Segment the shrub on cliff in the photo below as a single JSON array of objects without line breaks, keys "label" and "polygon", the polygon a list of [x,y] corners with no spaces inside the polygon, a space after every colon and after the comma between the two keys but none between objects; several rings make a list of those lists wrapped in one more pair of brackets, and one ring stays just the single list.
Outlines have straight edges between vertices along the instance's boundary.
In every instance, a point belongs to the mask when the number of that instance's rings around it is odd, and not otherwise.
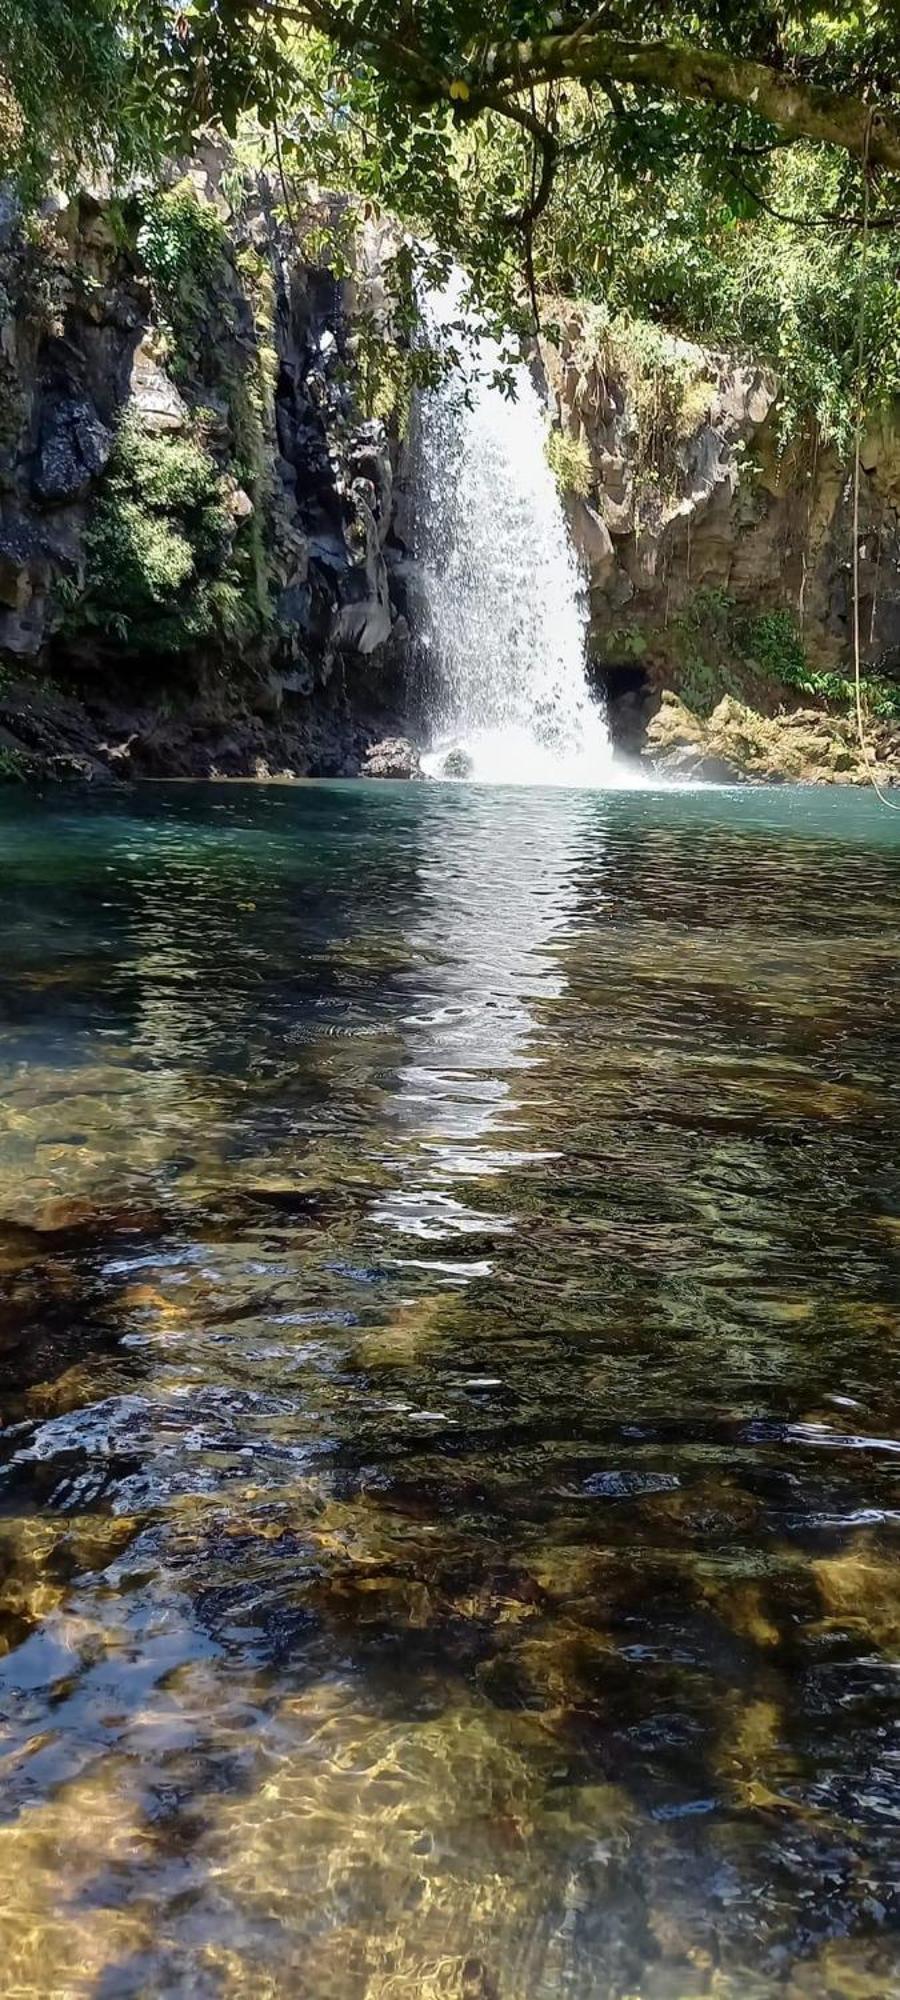
[{"label": "shrub on cliff", "polygon": [[69,610],[70,627],[105,634],[133,653],[173,654],[239,637],[254,628],[255,610],[248,552],[238,545],[238,529],[228,484],[211,455],[196,438],[145,435],[135,423],[125,421],[85,536],[85,587]]},{"label": "shrub on cliff", "polygon": [[[661,633],[640,635],[640,648],[668,661],[672,684],[689,708],[702,719],[708,717],[725,695],[765,706],[790,705],[789,693],[807,696],[838,711],[849,711],[854,701],[854,684],[845,673],[818,669],[809,657],[794,613],[779,607],[751,614],[724,589],[702,585]],[[862,680],[863,700],[872,715],[882,720],[900,720],[900,687],[871,668]],[[622,634],[612,633],[607,642],[608,653],[622,652]]]}]

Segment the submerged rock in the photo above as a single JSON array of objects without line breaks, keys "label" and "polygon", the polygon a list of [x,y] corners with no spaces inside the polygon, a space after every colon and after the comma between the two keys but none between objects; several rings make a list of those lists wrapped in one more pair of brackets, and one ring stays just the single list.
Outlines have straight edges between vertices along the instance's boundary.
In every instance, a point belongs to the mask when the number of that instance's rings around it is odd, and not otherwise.
[{"label": "submerged rock", "polygon": [[365,755],[362,771],[363,776],[372,778],[412,780],[423,777],[419,753],[408,739],[401,737],[384,739],[371,747]]},{"label": "submerged rock", "polygon": [[460,746],[456,746],[448,752],[443,764],[441,775],[446,778],[455,779],[467,779],[472,775],[474,767],[473,759],[467,751]]}]

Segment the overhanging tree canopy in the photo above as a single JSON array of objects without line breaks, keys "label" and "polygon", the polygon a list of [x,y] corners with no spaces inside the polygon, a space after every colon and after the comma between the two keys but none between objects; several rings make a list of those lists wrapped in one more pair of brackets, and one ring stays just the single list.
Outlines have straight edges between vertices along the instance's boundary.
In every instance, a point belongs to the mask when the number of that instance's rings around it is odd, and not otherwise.
[{"label": "overhanging tree canopy", "polygon": [[[504,35],[505,20],[498,18],[496,34],[465,35],[467,7],[413,6],[392,9],[324,0],[303,0],[297,5],[255,8],[257,20],[269,13],[314,25],[343,50],[363,58],[416,102],[443,99],[475,109],[504,107],[513,115],[521,94],[554,81],[623,86],[639,91],[664,91],[684,100],[741,107],[788,139],[804,138],[831,144],[900,172],[900,125],[892,104],[868,99],[867,61],[877,38],[888,56],[900,57],[900,22],[875,6],[855,10],[859,31],[855,65],[850,58],[845,90],[815,81],[815,51],[804,47],[801,33],[789,54],[781,25],[802,29],[802,16],[822,25],[821,9],[716,6],[682,11],[683,38],[677,34],[679,9],[609,6],[575,21],[547,28],[545,7],[493,9],[494,15],[533,15],[532,33]],[[817,66],[827,72],[834,45],[823,37]],[[676,28],[673,39],[654,34],[656,14]],[[746,52],[748,24],[752,40],[765,47],[765,62]],[[900,83],[888,70],[884,76],[891,98]],[[463,33],[448,34],[454,15]]]},{"label": "overhanging tree canopy", "polygon": [[895,0],[856,0],[839,8],[811,0],[617,0],[596,9],[541,0],[205,0],[0,0],[0,151],[39,181],[50,157],[73,177],[95,158],[150,169],[164,151],[184,150],[199,125],[220,122],[233,133],[246,114],[259,130],[277,128],[281,155],[298,178],[346,189],[399,215],[471,271],[483,304],[513,324],[524,264],[534,290],[582,293],[693,333],[754,345],[797,381],[797,398],[829,411],[832,428],[847,397],[846,353],[855,343],[860,273],[858,234],[864,161],[878,249],[868,266],[872,368],[886,394],[900,386],[900,323],[892,229],[900,208],[900,18]]},{"label": "overhanging tree canopy", "polygon": [[590,11],[531,0],[503,0],[483,8],[465,0],[182,0],[0,0],[0,55],[8,89],[28,114],[43,105],[46,136],[65,126],[83,116],[86,136],[108,144],[120,116],[125,137],[153,139],[168,125],[183,137],[195,116],[225,115],[262,100],[269,110],[294,61],[298,31],[312,31],[329,43],[337,65],[353,65],[345,88],[368,77],[415,121],[442,104],[458,116],[499,109],[518,122],[545,85],[572,83],[642,100],[659,96],[746,113],[774,141],[805,139],[832,145],[892,171],[900,171],[900,20],[893,0],[866,0],[834,13],[808,0],[780,6],[769,0],[702,0],[694,7],[626,0]]}]

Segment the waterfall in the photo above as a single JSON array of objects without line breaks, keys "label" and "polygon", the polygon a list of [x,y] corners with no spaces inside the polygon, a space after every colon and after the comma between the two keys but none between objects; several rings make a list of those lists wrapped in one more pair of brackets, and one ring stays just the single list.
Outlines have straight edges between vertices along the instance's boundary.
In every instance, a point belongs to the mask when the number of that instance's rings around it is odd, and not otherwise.
[{"label": "waterfall", "polygon": [[[493,341],[473,335],[476,378],[465,400],[462,374],[454,371],[440,388],[421,396],[418,412],[416,488],[419,554],[423,582],[422,639],[425,663],[427,719],[433,746],[425,766],[434,775],[462,775],[490,782],[596,785],[611,779],[612,751],[603,713],[591,696],[586,677],[586,588],[568,535],[563,509],[546,453],[548,419],[527,366],[512,368],[513,398],[503,387],[501,351]],[[465,321],[464,278],[457,272],[444,291],[428,300],[427,317],[437,330]]]}]

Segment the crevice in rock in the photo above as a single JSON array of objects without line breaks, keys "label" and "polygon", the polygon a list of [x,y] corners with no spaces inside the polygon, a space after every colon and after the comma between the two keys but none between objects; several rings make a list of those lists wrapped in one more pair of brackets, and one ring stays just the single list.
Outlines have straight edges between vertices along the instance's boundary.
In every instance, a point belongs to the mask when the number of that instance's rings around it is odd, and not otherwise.
[{"label": "crevice in rock", "polygon": [[593,668],[594,684],[605,706],[611,741],[616,752],[631,757],[641,756],[645,748],[648,724],[659,703],[659,692],[654,689],[647,668],[643,663],[634,661],[612,662],[605,661]]}]

